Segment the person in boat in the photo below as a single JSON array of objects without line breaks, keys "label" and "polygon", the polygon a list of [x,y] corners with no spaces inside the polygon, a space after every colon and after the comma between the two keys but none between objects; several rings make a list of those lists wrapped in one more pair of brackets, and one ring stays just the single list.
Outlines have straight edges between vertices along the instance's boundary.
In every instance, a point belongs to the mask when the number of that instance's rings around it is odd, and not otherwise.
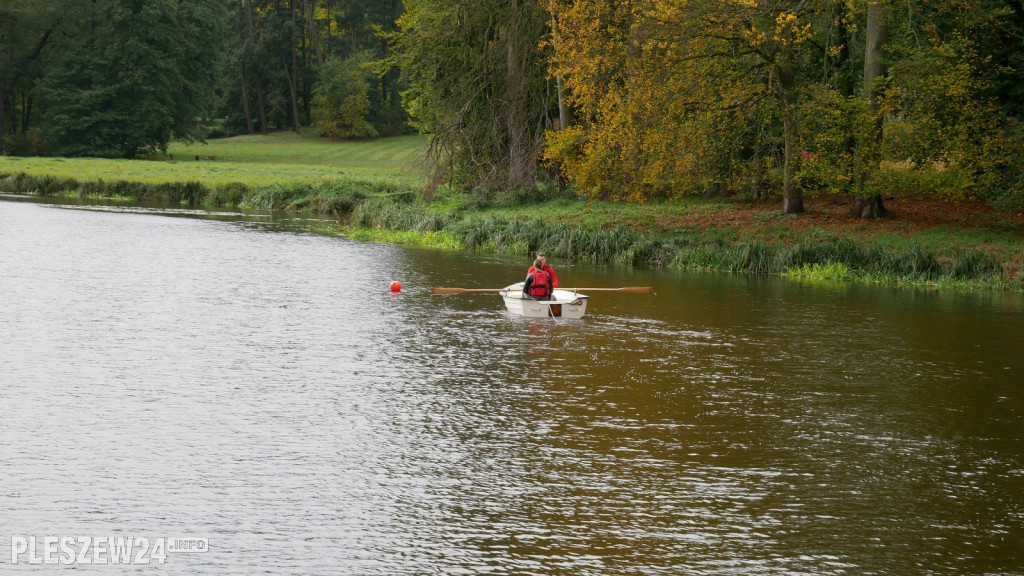
[{"label": "person in boat", "polygon": [[[557,276],[553,268],[547,264],[546,254],[540,251],[535,258],[542,263],[542,270],[550,276],[552,287],[557,288],[559,284]],[[536,260],[534,265],[529,268],[527,272],[529,274],[535,271],[536,264]]]},{"label": "person in boat", "polygon": [[538,258],[530,269],[526,277],[523,287],[523,297],[544,301],[552,299],[553,287],[552,275],[545,271],[542,260]]}]

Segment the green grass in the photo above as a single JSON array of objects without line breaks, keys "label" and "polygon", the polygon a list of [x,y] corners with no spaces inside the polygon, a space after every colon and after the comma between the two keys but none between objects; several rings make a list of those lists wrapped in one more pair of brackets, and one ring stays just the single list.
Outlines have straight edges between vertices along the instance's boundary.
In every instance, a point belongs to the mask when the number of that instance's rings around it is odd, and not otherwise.
[{"label": "green grass", "polygon": [[852,276],[849,266],[843,263],[835,262],[828,263],[818,263],[804,264],[798,268],[790,268],[783,272],[782,275],[789,278],[799,278],[817,280],[849,280]]},{"label": "green grass", "polygon": [[427,141],[421,136],[405,136],[379,139],[365,142],[329,142],[305,130],[301,136],[288,131],[273,133],[266,136],[244,136],[210,141],[206,144],[172,145],[165,157],[148,160],[130,160],[83,158],[23,158],[0,156],[0,173],[23,173],[34,176],[44,175],[81,180],[124,180],[151,183],[199,181],[210,186],[238,183],[253,186],[344,179],[418,186],[424,181],[416,165]]},{"label": "green grass", "polygon": [[395,244],[403,244],[450,249],[460,249],[461,246],[457,239],[447,232],[420,232],[404,230],[392,230],[361,228],[342,228],[340,232],[347,237],[356,240]]}]

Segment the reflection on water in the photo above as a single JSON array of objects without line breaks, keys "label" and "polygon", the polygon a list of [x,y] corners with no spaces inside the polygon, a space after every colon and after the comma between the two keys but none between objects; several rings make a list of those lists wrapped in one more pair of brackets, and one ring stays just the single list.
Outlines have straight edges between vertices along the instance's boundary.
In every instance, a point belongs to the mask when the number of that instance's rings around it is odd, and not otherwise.
[{"label": "reflection on water", "polygon": [[[430,296],[430,286],[501,287],[525,274],[526,263],[515,260],[377,245],[295,233],[272,233],[259,224],[55,208],[0,201],[0,288],[9,304],[0,309],[0,510],[9,534],[191,536],[210,538],[210,553],[170,555],[156,570],[169,573],[408,574],[763,574],[1019,573],[1024,563],[1024,456],[1021,451],[1024,311],[1019,296],[934,293],[861,286],[800,284],[770,279],[556,265],[562,283],[597,286],[655,285],[658,295],[594,294],[584,320],[527,320],[508,316],[496,295]],[[1,541],[0,562],[10,561],[9,541]],[[392,279],[403,281],[402,294],[387,291]],[[108,572],[111,567],[77,566],[83,572]]]}]

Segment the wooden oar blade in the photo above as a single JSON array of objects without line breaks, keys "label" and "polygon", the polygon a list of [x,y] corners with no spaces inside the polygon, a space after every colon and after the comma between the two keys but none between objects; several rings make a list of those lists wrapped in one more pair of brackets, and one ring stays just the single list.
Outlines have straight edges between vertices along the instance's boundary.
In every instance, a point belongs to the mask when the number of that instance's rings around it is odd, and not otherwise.
[{"label": "wooden oar blade", "polygon": [[654,294],[654,287],[624,287],[617,290],[621,292],[641,294]]}]

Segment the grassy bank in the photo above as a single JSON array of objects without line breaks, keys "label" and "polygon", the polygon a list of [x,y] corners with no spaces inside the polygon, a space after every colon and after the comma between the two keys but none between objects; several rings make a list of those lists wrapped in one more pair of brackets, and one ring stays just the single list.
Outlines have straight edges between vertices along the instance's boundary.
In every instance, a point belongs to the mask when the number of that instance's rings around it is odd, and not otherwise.
[{"label": "grassy bank", "polygon": [[312,212],[331,217],[335,233],[381,242],[411,243],[521,256],[543,249],[558,260],[781,275],[789,277],[979,289],[1024,290],[1024,216],[999,213],[981,205],[938,204],[905,198],[888,199],[890,218],[872,223],[846,217],[846,199],[807,198],[807,214],[783,217],[776,202],[694,199],[671,204],[632,205],[584,201],[547,187],[486,199],[444,190],[431,205],[419,201],[417,192],[423,179],[412,166],[424,143],[421,137],[407,137],[363,143],[329,143],[308,135],[277,134],[265,137],[243,137],[211,142],[208,146],[174,147],[166,160],[128,161],[0,158],[0,191],[10,193],[86,197],[112,197],[134,202]]}]

